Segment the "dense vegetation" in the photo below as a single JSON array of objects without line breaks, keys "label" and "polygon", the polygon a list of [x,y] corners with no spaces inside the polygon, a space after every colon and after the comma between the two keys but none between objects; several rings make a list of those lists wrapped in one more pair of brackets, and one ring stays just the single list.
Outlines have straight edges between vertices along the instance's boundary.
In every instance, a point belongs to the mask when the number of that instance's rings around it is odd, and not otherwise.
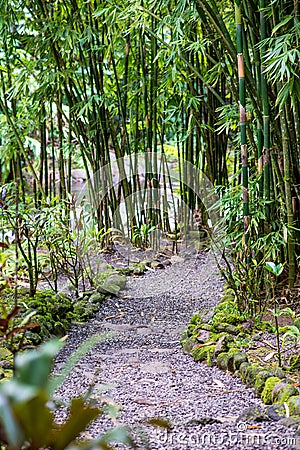
[{"label": "dense vegetation", "polygon": [[[35,327],[46,329],[45,304],[52,303],[54,313],[49,317],[48,332],[52,335],[52,327],[82,317],[74,312],[74,301],[87,286],[95,286],[93,256],[109,244],[159,249],[164,239],[172,240],[174,252],[200,229],[210,237],[215,251],[221,252],[224,261],[219,266],[235,296],[239,313],[254,317],[273,302],[275,317],[278,296],[277,285],[283,282],[285,296],[292,298],[296,287],[299,263],[300,133],[300,49],[299,1],[234,0],[155,1],[149,0],[120,2],[107,0],[21,1],[1,0],[0,5],[0,206],[1,236],[0,240],[1,336],[9,342],[17,334],[13,354],[24,344],[24,331],[36,332]],[[60,276],[66,278],[74,293],[72,301],[58,296]],[[41,279],[49,281],[54,294],[45,294],[47,300],[39,301],[36,292]],[[23,315],[19,322],[13,322],[21,310]]]},{"label": "dense vegetation", "polygon": [[[225,237],[216,239],[226,262],[224,274],[237,295],[240,309],[253,314],[263,309],[281,272],[288,277],[289,288],[293,289],[297,274],[299,250],[299,158],[300,154],[299,99],[299,6],[297,1],[273,2],[196,1],[192,2],[87,2],[75,1],[53,2],[1,2],[1,92],[0,101],[1,135],[0,174],[2,185],[1,219],[2,223],[2,286],[12,283],[12,276],[29,279],[30,295],[34,295],[40,275],[47,273],[57,291],[57,277],[62,269],[70,279],[77,296],[84,269],[80,256],[87,245],[101,245],[116,234],[144,247],[148,245],[150,233],[159,230],[177,240],[193,226],[193,211],[199,211],[201,225],[212,225],[207,220],[207,203],[201,190],[204,173],[219,197],[215,205]],[[79,210],[74,190],[80,168],[86,171],[82,178],[89,180],[88,199]],[[170,162],[177,160],[177,183],[170,174]],[[143,175],[138,172],[141,157],[145,168]]]}]

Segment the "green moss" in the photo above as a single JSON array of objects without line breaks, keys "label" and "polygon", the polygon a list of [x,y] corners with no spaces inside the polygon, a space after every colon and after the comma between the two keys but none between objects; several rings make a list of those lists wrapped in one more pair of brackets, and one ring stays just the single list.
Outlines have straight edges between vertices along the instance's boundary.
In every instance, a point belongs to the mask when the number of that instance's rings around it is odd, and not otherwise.
[{"label": "green moss", "polygon": [[261,321],[258,327],[260,331],[274,333],[275,331],[275,327],[269,322],[265,321]]},{"label": "green moss", "polygon": [[293,396],[288,399],[287,404],[287,405],[289,409],[290,416],[299,416],[300,414],[300,397],[298,394],[297,396]]},{"label": "green moss", "polygon": [[184,339],[181,342],[182,348],[183,346],[183,351],[186,353],[191,353],[191,352],[193,348],[196,344],[197,342],[195,337],[188,337],[190,338]]},{"label": "green moss", "polygon": [[209,360],[210,362],[214,351],[215,347],[214,345],[208,345],[210,346],[199,347],[201,348],[197,347],[197,346],[192,349],[191,353],[193,357],[196,362],[201,362]]},{"label": "green moss", "polygon": [[216,363],[219,369],[226,371],[227,369],[228,364],[228,360],[229,356],[227,352],[223,352],[218,355],[216,359]]},{"label": "green moss", "polygon": [[287,402],[287,400],[291,397],[299,395],[299,391],[295,386],[281,382],[274,387],[272,393],[272,401],[280,404],[281,403]]},{"label": "green moss", "polygon": [[245,382],[246,376],[248,369],[251,365],[249,362],[243,362],[240,366],[239,370],[240,376],[242,381]]},{"label": "green moss", "polygon": [[258,374],[262,369],[261,367],[260,367],[256,364],[251,364],[247,371],[246,372],[245,382],[247,386],[252,387],[250,386],[254,386],[255,380]]},{"label": "green moss", "polygon": [[195,325],[199,325],[202,321],[200,313],[198,312],[199,313],[195,313],[192,317],[190,321],[191,324]]},{"label": "green moss", "polygon": [[272,404],[272,392],[276,384],[280,383],[280,379],[277,377],[272,376],[267,379],[265,383],[264,388],[262,392],[261,397],[264,403],[267,404]]},{"label": "green moss", "polygon": [[268,370],[261,370],[257,375],[254,384],[255,393],[259,396],[262,392],[264,388],[266,380],[271,377],[275,375],[274,374]]}]

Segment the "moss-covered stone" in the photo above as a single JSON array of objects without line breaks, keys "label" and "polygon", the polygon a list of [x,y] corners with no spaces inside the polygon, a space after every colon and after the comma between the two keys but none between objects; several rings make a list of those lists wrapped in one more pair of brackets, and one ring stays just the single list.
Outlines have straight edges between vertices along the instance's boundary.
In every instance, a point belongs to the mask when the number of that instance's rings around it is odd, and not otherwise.
[{"label": "moss-covered stone", "polygon": [[202,322],[201,318],[201,314],[198,312],[199,313],[195,313],[192,317],[190,321],[190,323],[196,325],[201,323]]},{"label": "moss-covered stone", "polygon": [[248,358],[246,354],[246,353],[243,352],[238,350],[234,353],[233,358],[233,371],[238,371],[242,363],[248,362]]},{"label": "moss-covered stone", "polygon": [[291,397],[296,396],[300,394],[298,389],[294,386],[290,384],[288,384],[283,381],[275,385],[272,391],[272,402],[275,403],[282,403],[287,402],[287,400]]},{"label": "moss-covered stone", "polygon": [[196,338],[194,337],[190,337],[186,339],[181,341],[181,342],[183,349],[184,352],[190,354],[193,348],[197,343]]},{"label": "moss-covered stone", "polygon": [[95,292],[89,297],[89,302],[93,304],[98,304],[102,302],[104,300],[105,296],[104,294],[97,291],[93,291]]},{"label": "moss-covered stone", "polygon": [[191,353],[195,361],[198,362],[208,361],[209,362],[211,361],[211,357],[213,354],[215,347],[214,345],[209,345],[202,347],[196,346],[192,349]]},{"label": "moss-covered stone", "polygon": [[228,349],[228,339],[226,334],[225,334],[219,338],[217,343],[215,347],[214,356],[215,358],[218,354],[226,352]]},{"label": "moss-covered stone", "polygon": [[250,387],[254,386],[255,380],[257,376],[257,374],[263,369],[256,364],[251,364],[248,368],[246,372],[245,380],[245,384]]},{"label": "moss-covered stone", "polygon": [[248,362],[243,362],[240,366],[239,370],[240,376],[242,381],[245,382],[246,375],[248,368],[252,365]]},{"label": "moss-covered stone", "polygon": [[267,379],[265,383],[264,388],[262,392],[261,397],[264,403],[267,404],[272,404],[272,392],[276,384],[280,383],[280,379],[277,377],[272,376]]},{"label": "moss-covered stone", "polygon": [[259,396],[262,392],[264,388],[266,380],[271,377],[274,376],[274,373],[268,370],[264,369],[259,372],[258,373],[255,380],[254,385],[255,393]]},{"label": "moss-covered stone", "polygon": [[217,365],[219,369],[226,371],[228,366],[228,362],[229,356],[227,352],[223,352],[218,355],[216,359],[216,365]]},{"label": "moss-covered stone", "polygon": [[290,416],[299,416],[300,414],[300,395],[296,395],[298,396],[293,396],[288,399],[287,404],[287,405],[289,409]]},{"label": "moss-covered stone", "polygon": [[223,322],[225,323],[220,323],[216,325],[215,324],[215,329],[221,332],[225,332],[236,336],[238,333],[238,329],[236,326]]},{"label": "moss-covered stone", "polygon": [[119,272],[113,272],[108,278],[107,283],[116,285],[120,287],[120,289],[124,289],[126,286],[126,276],[118,273]]},{"label": "moss-covered stone", "polygon": [[198,327],[198,329],[209,331],[212,331],[213,330],[213,326],[207,323],[201,323]]}]

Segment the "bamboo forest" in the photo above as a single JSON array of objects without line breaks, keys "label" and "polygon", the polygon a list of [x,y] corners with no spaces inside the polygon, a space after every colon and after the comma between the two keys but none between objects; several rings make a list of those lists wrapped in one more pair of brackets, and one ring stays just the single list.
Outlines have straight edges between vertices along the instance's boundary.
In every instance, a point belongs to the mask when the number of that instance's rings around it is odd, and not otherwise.
[{"label": "bamboo forest", "polygon": [[[300,290],[300,5],[298,0],[124,0],[0,0],[0,439],[0,449],[113,449],[117,448],[190,449],[300,448]],[[230,443],[228,429],[248,433],[248,442]],[[225,431],[227,438],[218,446],[212,439]],[[189,410],[180,403],[183,397],[190,399]],[[268,434],[276,433],[277,441],[266,441]]]}]

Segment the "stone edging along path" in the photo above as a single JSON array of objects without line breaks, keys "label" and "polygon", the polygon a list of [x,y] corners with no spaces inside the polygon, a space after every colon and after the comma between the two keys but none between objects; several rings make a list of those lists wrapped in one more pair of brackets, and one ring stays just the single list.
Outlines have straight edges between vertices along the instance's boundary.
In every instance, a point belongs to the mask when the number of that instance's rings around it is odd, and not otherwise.
[{"label": "stone edging along path", "polygon": [[[116,422],[130,426],[140,448],[177,450],[194,449],[285,449],[300,448],[300,442],[293,429],[283,426],[276,415],[266,414],[266,408],[256,396],[254,390],[243,385],[241,380],[217,368],[198,363],[183,352],[180,342],[183,331],[189,323],[191,316],[200,309],[212,310],[223,295],[223,283],[216,269],[207,263],[206,256],[202,255],[195,260],[182,262],[168,267],[162,271],[151,271],[142,276],[128,278],[127,289],[117,297],[112,297],[105,300],[96,317],[86,324],[74,326],[63,349],[56,360],[55,371],[59,372],[70,356],[85,340],[98,333],[113,331],[115,336],[93,347],[76,365],[57,393],[60,398],[67,399],[86,392],[90,384],[94,385],[93,396],[97,402],[113,405],[121,410],[116,420],[103,415],[93,423],[86,433],[86,437],[95,437],[112,427]],[[169,431],[148,425],[150,420],[157,417],[166,419],[170,425]],[[249,415],[249,407],[258,409],[258,416]],[[63,409],[58,414],[62,421],[65,413]],[[111,385],[103,392],[102,385]]]}]

